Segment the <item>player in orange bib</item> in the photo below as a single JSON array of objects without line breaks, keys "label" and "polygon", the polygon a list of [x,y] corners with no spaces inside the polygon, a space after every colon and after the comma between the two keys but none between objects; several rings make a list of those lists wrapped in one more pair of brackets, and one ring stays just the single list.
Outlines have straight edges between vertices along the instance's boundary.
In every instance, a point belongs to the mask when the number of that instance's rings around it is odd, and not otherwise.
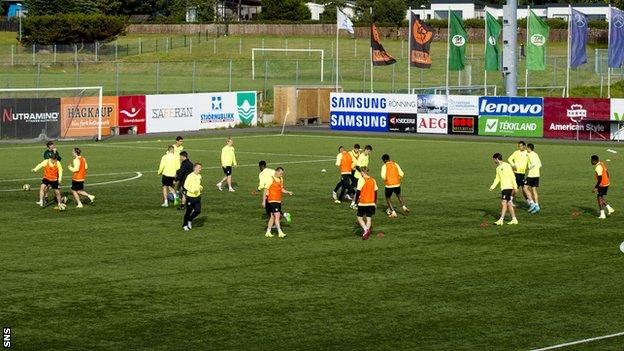
[{"label": "player in orange bib", "polygon": [[285,193],[293,196],[293,192],[286,190],[283,186],[283,179],[284,169],[278,166],[275,170],[275,174],[271,178],[270,183],[271,184],[265,187],[263,197],[267,199],[266,202],[263,202],[262,206],[267,208],[267,212],[270,213],[265,237],[272,238],[271,230],[274,224],[277,229],[279,238],[283,238],[287,236],[281,229],[280,221],[281,217],[281,212],[282,194]]},{"label": "player in orange bib", "polygon": [[595,171],[596,183],[594,188],[592,192],[597,194],[597,199],[599,207],[600,213],[599,219],[606,219],[605,209],[609,215],[610,215],[616,211],[607,203],[605,198],[607,194],[610,183],[610,179],[608,170],[605,163],[599,159],[598,155],[591,155],[591,164],[595,167]]},{"label": "player in orange bib", "polygon": [[375,179],[369,176],[369,168],[365,166],[359,169],[362,176],[358,181],[357,189],[356,193],[355,200],[358,205],[357,210],[357,218],[358,222],[364,231],[362,238],[363,240],[367,240],[370,235],[372,224],[372,216],[375,214],[378,188]]},{"label": "player in orange bib", "polygon": [[61,202],[60,185],[62,178],[62,174],[63,170],[62,165],[58,162],[56,154],[51,154],[48,159],[44,160],[31,170],[36,173],[38,170],[43,168],[43,179],[40,188],[38,205],[44,208],[45,204],[44,199],[46,195],[46,190],[48,186],[54,190],[59,210],[63,205]]},{"label": "player in orange bib", "polygon": [[[353,199],[349,196],[353,194],[353,188],[351,183],[352,165],[353,163],[351,155],[343,146],[340,146],[335,165],[337,166],[340,172],[341,176],[341,180],[337,184],[333,191],[332,196],[335,203],[341,203],[342,200],[346,193],[346,200],[351,200]],[[340,188],[341,190],[340,194],[338,197],[337,192]]]},{"label": "player in orange bib", "polygon": [[71,190],[74,198],[77,204],[77,208],[83,208],[83,205],[80,199],[80,195],[87,197],[93,203],[96,197],[84,191],[84,184],[86,177],[88,166],[85,158],[81,154],[81,149],[77,148],[73,148],[73,153],[74,159],[68,168],[73,173]]},{"label": "player in orange bib", "polygon": [[393,206],[391,198],[393,193],[396,194],[404,212],[408,213],[411,211],[407,208],[401,195],[401,181],[404,176],[404,173],[398,163],[390,160],[390,157],[387,153],[382,156],[383,165],[381,171],[381,176],[385,184],[385,195],[388,207],[388,216],[395,219],[397,216],[396,212]]}]

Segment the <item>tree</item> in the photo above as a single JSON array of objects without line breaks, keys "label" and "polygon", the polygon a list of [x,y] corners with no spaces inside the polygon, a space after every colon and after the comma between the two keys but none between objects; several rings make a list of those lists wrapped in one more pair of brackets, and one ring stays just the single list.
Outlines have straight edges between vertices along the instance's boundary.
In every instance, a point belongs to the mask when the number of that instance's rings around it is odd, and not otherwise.
[{"label": "tree", "polygon": [[[380,23],[391,23],[397,26],[401,26],[404,21],[405,21],[408,7],[405,0],[356,0],[356,4],[359,10],[359,21],[366,22],[374,21]],[[373,7],[373,17],[371,21],[369,8]]]},{"label": "tree", "polygon": [[324,6],[324,10],[320,16],[320,20],[327,21],[335,21],[337,17],[337,13],[336,8],[344,8],[348,2],[345,0],[326,0],[322,3]]},{"label": "tree", "polygon": [[262,11],[260,14],[260,18],[266,20],[280,20],[297,21],[308,20],[312,17],[310,11],[303,1],[304,0],[262,0]]}]

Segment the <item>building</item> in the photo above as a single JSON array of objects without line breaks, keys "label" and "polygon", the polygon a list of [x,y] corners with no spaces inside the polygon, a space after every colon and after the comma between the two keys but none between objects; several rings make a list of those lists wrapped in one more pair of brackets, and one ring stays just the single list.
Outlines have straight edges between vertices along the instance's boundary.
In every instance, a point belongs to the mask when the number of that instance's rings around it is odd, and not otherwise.
[{"label": "building", "polygon": [[[306,5],[310,11],[312,20],[320,20],[320,16],[324,11],[324,5],[319,3],[313,2],[307,2]],[[351,3],[347,3],[347,6],[341,10],[350,18],[355,18],[355,5]]]},{"label": "building", "polygon": [[0,13],[0,16],[6,16],[10,18],[11,17],[23,16],[25,15],[27,11],[25,7],[24,2],[23,0],[0,0],[0,4],[1,3],[7,7],[7,12],[5,13]]},{"label": "building", "polygon": [[[431,0],[429,7],[424,5],[420,8],[412,9],[416,16],[424,20],[435,19],[447,19],[449,9],[457,13],[464,19],[471,19],[473,18],[484,19],[486,10],[496,17],[503,18],[503,8],[497,5],[495,6],[479,0]],[[554,4],[538,5],[530,7],[536,15],[545,18],[558,18],[567,19],[568,15],[568,4],[564,3],[552,3]],[[590,20],[606,20],[609,12],[609,7],[604,4],[587,4],[575,5],[571,5],[577,10],[587,15]],[[528,9],[525,7],[519,7],[517,11],[517,18],[522,19],[528,17]]]}]

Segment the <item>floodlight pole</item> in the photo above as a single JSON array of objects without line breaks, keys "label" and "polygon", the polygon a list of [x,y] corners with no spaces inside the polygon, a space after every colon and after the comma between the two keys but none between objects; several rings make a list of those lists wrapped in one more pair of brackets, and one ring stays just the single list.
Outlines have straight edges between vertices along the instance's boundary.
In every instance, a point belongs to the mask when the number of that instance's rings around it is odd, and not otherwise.
[{"label": "floodlight pole", "polygon": [[518,33],[517,20],[517,0],[507,0],[507,5],[503,5],[503,72],[505,79],[505,88],[507,96],[517,96],[517,37]]}]

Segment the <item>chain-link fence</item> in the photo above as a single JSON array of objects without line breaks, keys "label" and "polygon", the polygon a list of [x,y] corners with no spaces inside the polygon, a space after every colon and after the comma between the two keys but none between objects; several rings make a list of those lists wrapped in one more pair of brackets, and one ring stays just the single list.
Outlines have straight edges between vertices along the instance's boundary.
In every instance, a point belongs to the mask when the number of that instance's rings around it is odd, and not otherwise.
[{"label": "chain-link fence", "polygon": [[[334,85],[336,80],[335,41],[328,38],[309,38],[209,37],[202,34],[192,36],[125,38],[109,43],[20,47],[16,45],[0,46],[0,88],[32,87],[55,87],[89,85],[102,85],[108,95],[225,91],[253,89],[264,92],[264,97],[271,98],[273,85],[295,84],[300,85]],[[371,83],[368,41],[344,38],[340,42],[339,69],[339,83],[346,91],[367,92],[371,90]],[[529,86],[528,95],[561,95],[561,88],[566,85],[566,55],[548,55],[546,71],[530,71],[526,85],[523,58],[519,58],[518,85],[521,96],[525,86]],[[397,58],[397,64],[383,67],[375,67],[373,71],[373,90],[377,92],[408,92],[407,44],[403,41],[389,40],[385,44],[389,52]],[[589,50],[589,63],[571,71],[571,86],[606,86],[606,54],[601,50]],[[411,69],[411,88],[421,89],[439,87],[445,84],[445,43],[433,43],[432,56],[436,57],[432,70]],[[473,87],[487,83],[483,68],[483,57],[479,55],[483,45],[470,44],[467,51],[467,68],[462,72],[450,72],[450,85]],[[321,65],[319,55],[309,52],[259,52],[256,56],[255,68],[256,78],[252,79],[251,49],[276,48],[324,49],[324,82],[320,78]],[[488,72],[487,85],[495,85],[500,95],[504,92],[501,72]],[[614,72],[614,80],[621,79],[622,70]]]}]

